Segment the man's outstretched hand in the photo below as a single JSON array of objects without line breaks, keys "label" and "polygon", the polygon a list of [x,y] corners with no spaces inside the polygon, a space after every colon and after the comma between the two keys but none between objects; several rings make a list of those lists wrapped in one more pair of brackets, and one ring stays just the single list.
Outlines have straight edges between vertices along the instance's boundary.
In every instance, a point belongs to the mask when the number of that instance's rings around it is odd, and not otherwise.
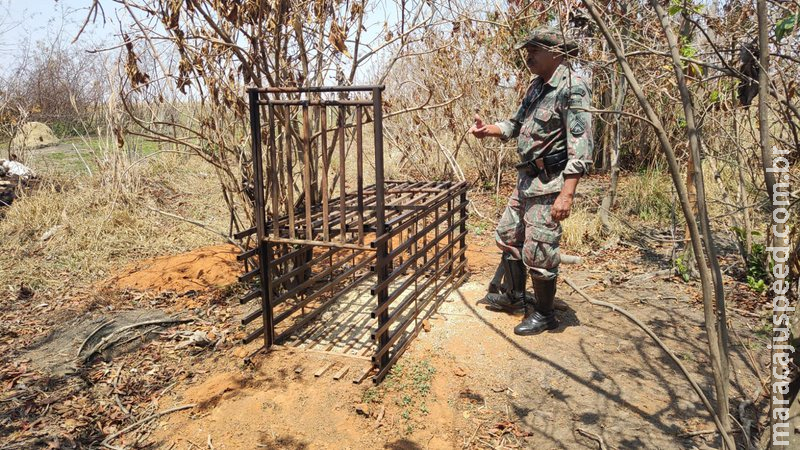
[{"label": "man's outstretched hand", "polygon": [[495,125],[485,124],[479,114],[475,114],[474,118],[475,122],[469,130],[469,132],[477,138],[481,139],[485,137],[495,135],[498,130],[494,130],[494,128],[498,128]]}]

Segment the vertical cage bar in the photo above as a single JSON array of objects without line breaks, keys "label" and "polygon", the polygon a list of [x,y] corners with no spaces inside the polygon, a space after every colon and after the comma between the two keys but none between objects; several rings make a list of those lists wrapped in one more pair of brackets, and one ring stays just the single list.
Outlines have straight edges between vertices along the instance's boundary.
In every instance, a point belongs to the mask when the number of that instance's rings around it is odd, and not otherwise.
[{"label": "vertical cage bar", "polygon": [[[383,165],[384,161],[382,127],[382,93],[378,87],[372,90],[373,100],[373,115],[374,119],[373,128],[374,132],[375,170],[376,222],[376,239],[382,237],[386,232],[384,201],[384,178]],[[389,263],[387,253],[387,240],[380,239],[377,246],[376,264],[378,283],[382,284],[387,280]],[[384,286],[376,292],[378,305],[382,306],[388,302],[388,287]],[[380,313],[378,327],[382,326],[389,321],[388,306]],[[388,345],[388,328],[379,337],[379,349]],[[389,352],[387,351],[380,357],[380,368],[386,367],[389,362]],[[359,192],[359,199],[364,193]],[[358,150],[361,155],[361,146]]]},{"label": "vertical cage bar", "polygon": [[272,317],[272,310],[269,296],[271,291],[270,286],[268,245],[265,245],[265,211],[261,132],[261,126],[259,104],[259,93],[255,90],[249,90],[252,157],[254,184],[254,207],[259,253],[259,270],[261,290],[262,310],[264,337],[264,345],[268,348],[272,346],[274,339]]},{"label": "vertical cage bar", "polygon": [[270,197],[272,208],[271,222],[272,224],[272,234],[275,238],[280,236],[280,228],[278,223],[280,215],[279,204],[278,183],[276,145],[276,141],[275,132],[277,128],[275,125],[274,105],[270,104],[268,106],[269,140],[269,154],[268,181],[270,185]]},{"label": "vertical cage bar", "polygon": [[[467,191],[462,186],[462,191],[460,197],[460,204],[462,205],[460,208],[460,217],[461,221],[460,230],[461,237],[460,242],[460,249],[466,249],[467,246],[466,241],[466,233],[467,203]],[[466,250],[461,254],[460,258],[462,269],[462,274],[466,272],[466,266],[464,263],[466,260]]]},{"label": "vertical cage bar", "polygon": [[[339,106],[338,126],[339,144],[339,192],[340,200],[339,204],[340,224],[341,233],[340,238],[341,242],[346,242],[346,236],[346,183],[345,147],[345,130],[344,126],[345,122],[345,110],[344,106]],[[358,243],[363,244],[363,242]]]},{"label": "vertical cage bar", "polygon": [[305,239],[309,240],[313,240],[313,232],[311,216],[312,201],[311,190],[311,141],[308,103],[302,105],[303,137],[303,168],[302,173],[304,189],[305,235]]},{"label": "vertical cage bar", "polygon": [[294,197],[294,179],[293,172],[292,149],[292,141],[291,108],[287,105],[285,112],[285,120],[284,139],[286,158],[287,179],[286,180],[287,193],[286,198],[286,204],[288,219],[289,237],[293,239],[296,237],[295,230]]},{"label": "vertical cage bar", "polygon": [[[357,162],[357,211],[358,241],[362,246],[364,242],[364,209],[363,186],[363,125],[363,116],[362,107],[356,106],[356,140]],[[378,108],[382,107],[379,102]]]},{"label": "vertical cage bar", "polygon": [[329,156],[327,145],[327,112],[325,106],[320,106],[320,147],[322,154],[323,164],[321,181],[322,201],[323,214],[322,218],[323,224],[323,241],[330,242],[329,227],[329,203],[328,180],[328,173],[330,165]]},{"label": "vertical cage bar", "polygon": [[[452,229],[454,214],[448,215],[448,230],[449,230],[447,238],[447,243],[452,245],[449,245],[448,257],[448,261],[450,261],[448,268],[447,273],[450,273],[453,269],[455,267],[453,259],[454,246],[452,244],[456,231]],[[452,210],[455,204],[455,196],[451,194],[451,198],[448,202],[448,211]]]},{"label": "vertical cage bar", "polygon": [[264,326],[264,338],[266,348],[270,348],[274,344],[275,338],[273,308],[272,306],[273,302],[274,290],[272,287],[272,270],[269,265],[273,259],[273,247],[271,243],[262,241],[260,246],[262,250],[259,258],[263,260],[262,267],[266,267],[262,271],[261,286],[262,284],[262,318]]}]

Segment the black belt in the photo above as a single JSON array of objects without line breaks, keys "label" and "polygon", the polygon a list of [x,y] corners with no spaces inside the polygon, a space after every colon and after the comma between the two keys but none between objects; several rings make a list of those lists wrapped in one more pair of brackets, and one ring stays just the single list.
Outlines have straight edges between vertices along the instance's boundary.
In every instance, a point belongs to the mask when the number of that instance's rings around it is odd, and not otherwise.
[{"label": "black belt", "polygon": [[[538,177],[543,172],[548,180],[549,180],[559,175],[566,167],[568,160],[568,152],[565,150],[554,154],[549,154],[536,159],[532,159],[518,164],[515,167],[521,172],[523,172],[533,177]],[[542,169],[536,162],[541,161]]]}]

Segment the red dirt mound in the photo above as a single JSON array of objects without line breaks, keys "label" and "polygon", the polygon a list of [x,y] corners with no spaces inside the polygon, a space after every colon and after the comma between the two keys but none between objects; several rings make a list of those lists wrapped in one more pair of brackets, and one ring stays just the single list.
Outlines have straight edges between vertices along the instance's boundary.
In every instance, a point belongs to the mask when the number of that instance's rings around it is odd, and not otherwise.
[{"label": "red dirt mound", "polygon": [[236,257],[239,251],[235,246],[226,244],[216,246],[202,247],[187,253],[150,259],[137,262],[125,269],[121,274],[117,275],[110,280],[109,285],[119,289],[128,289],[140,291],[154,291],[158,292],[171,291],[180,294],[194,290],[199,291],[229,285],[236,282],[238,277],[242,272],[241,263],[237,262]]}]

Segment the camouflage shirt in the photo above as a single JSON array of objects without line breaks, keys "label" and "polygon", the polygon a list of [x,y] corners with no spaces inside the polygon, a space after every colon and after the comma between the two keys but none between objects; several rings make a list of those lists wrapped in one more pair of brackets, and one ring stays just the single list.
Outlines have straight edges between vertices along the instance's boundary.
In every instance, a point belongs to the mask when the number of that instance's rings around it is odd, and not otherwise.
[{"label": "camouflage shirt", "polygon": [[536,159],[546,154],[554,154],[563,150],[565,146],[568,153],[568,162],[562,174],[548,181],[543,174],[535,178],[521,171],[518,176],[517,187],[520,196],[531,197],[560,192],[564,182],[564,175],[575,174],[586,174],[591,165],[593,148],[591,116],[589,112],[573,108],[589,108],[591,101],[591,91],[585,80],[566,63],[562,63],[555,71],[549,81],[545,82],[541,77],[537,77],[532,81],[516,114],[510,119],[496,124],[502,132],[504,139],[517,138],[517,149],[521,162]]}]

